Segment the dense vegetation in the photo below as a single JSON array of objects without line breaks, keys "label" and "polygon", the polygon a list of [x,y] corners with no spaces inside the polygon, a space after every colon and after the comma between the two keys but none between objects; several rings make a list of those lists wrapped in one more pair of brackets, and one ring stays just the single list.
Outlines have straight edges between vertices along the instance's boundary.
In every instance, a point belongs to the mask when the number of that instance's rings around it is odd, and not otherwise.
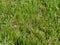
[{"label": "dense vegetation", "polygon": [[0,45],[60,45],[60,0],[0,0]]}]

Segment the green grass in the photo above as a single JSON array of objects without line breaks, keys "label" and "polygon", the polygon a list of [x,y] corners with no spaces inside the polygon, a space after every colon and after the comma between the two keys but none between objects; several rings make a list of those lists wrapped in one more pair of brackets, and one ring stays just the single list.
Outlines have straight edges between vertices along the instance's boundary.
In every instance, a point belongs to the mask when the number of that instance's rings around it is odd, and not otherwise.
[{"label": "green grass", "polygon": [[0,0],[0,45],[60,45],[60,0]]}]

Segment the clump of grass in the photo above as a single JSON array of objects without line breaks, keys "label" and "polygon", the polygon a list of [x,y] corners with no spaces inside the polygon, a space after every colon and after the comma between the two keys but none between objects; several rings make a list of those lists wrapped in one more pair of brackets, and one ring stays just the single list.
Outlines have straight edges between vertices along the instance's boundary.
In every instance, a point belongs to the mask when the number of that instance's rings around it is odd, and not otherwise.
[{"label": "clump of grass", "polygon": [[0,0],[0,45],[59,45],[60,43],[60,11],[59,13],[60,9],[60,4],[59,6],[60,2],[59,0]]}]

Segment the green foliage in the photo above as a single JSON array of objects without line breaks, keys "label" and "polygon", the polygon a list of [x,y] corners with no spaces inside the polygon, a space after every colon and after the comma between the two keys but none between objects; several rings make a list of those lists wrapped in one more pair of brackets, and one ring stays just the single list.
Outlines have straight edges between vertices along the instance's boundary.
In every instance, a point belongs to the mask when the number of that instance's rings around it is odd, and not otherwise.
[{"label": "green foliage", "polygon": [[60,0],[0,0],[0,45],[60,45]]}]

